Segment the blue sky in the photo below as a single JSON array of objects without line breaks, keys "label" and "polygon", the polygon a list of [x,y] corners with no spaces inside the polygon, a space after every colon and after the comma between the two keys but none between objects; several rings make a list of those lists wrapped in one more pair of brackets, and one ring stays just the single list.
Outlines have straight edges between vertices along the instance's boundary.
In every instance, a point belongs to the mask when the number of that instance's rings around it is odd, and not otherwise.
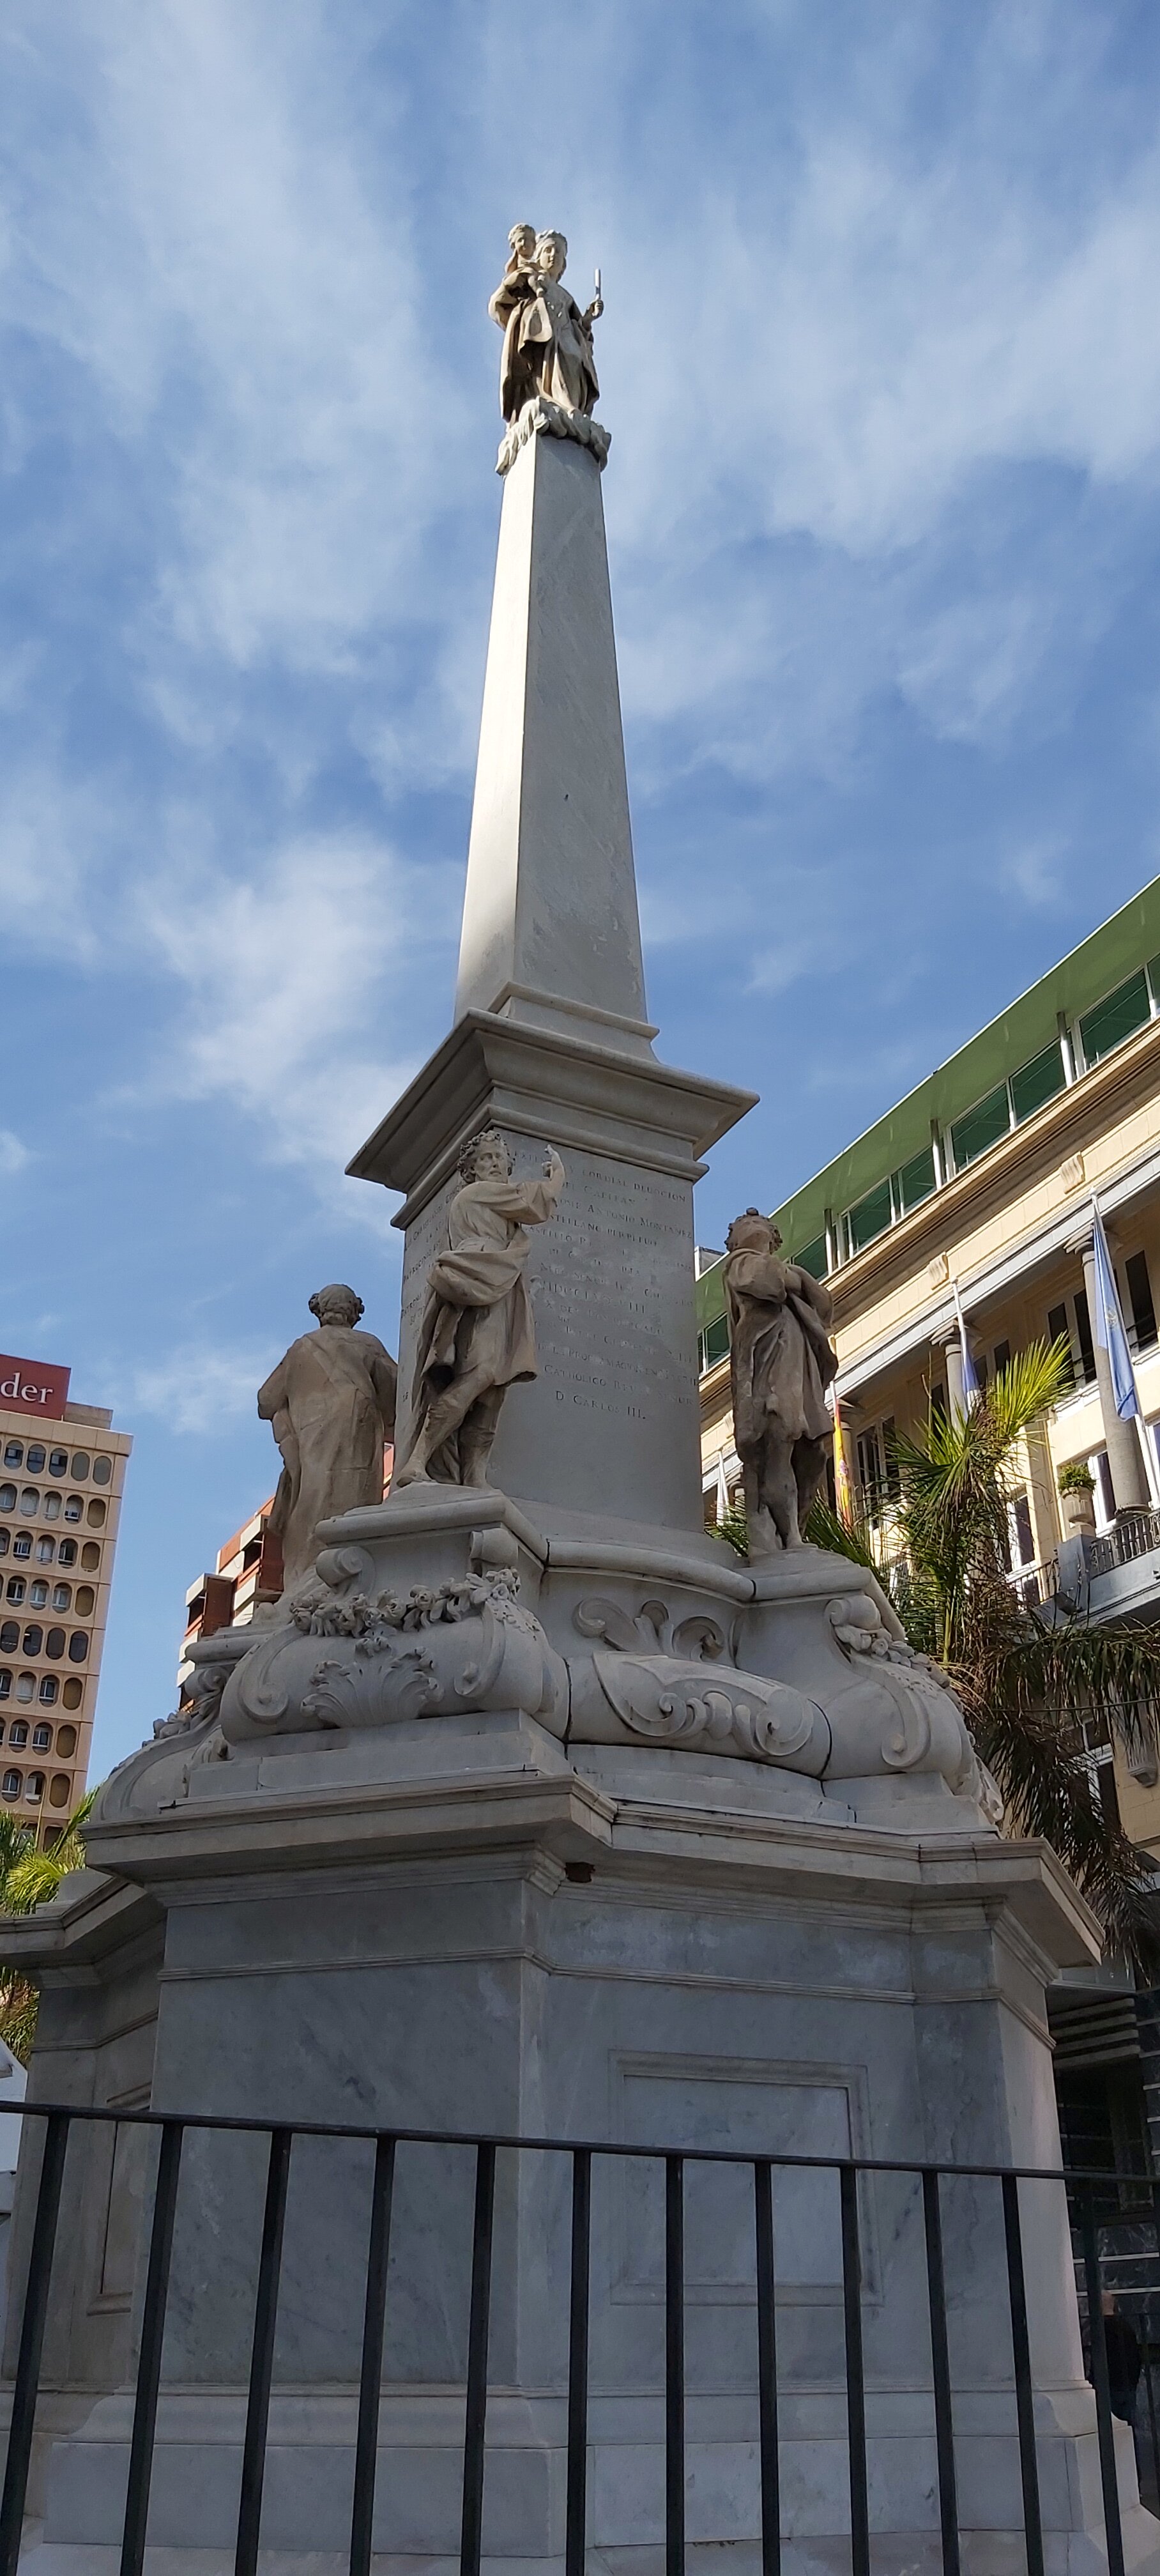
[{"label": "blue sky", "polygon": [[97,1769],[129,1750],[171,1704],[183,1590],[272,1483],[272,1449],[252,1396],[322,1279],[349,1276],[394,1347],[400,1254],[387,1200],[341,1168],[448,1024],[498,508],[495,333],[485,309],[514,219],[565,229],[576,291],[602,266],[601,411],[615,438],[605,489],[652,1009],[667,1058],[761,1090],[762,1106],[715,1154],[697,1229],[715,1243],[737,1202],[775,1204],[1160,868],[1160,14],[1152,0],[873,0],[544,0],[523,18],[483,0],[328,7],[323,0],[11,0],[1,41],[8,152],[0,263],[0,985],[4,1347],[73,1365],[75,1389],[136,1435],[98,1719]]}]

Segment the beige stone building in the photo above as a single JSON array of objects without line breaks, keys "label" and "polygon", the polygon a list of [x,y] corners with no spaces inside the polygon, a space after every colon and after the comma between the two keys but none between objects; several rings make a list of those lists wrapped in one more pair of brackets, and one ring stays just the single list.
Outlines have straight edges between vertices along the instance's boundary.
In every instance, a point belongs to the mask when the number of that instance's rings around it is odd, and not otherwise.
[{"label": "beige stone building", "polygon": [[[892,1499],[891,1434],[918,1424],[962,1387],[953,1295],[956,1282],[980,1380],[1035,1337],[1065,1335],[1070,1345],[1073,1386],[1044,1433],[1026,1448],[1010,1510],[1011,1581],[1039,1599],[1060,1579],[1092,1616],[1160,1617],[1160,1340],[1160,880],[1156,880],[775,1212],[788,1253],[826,1281],[834,1297],[840,1429],[851,1486],[888,1549]],[[730,1425],[728,1355],[720,1261],[711,1261],[698,1281],[706,1518],[716,1520],[740,1481]],[[1091,1247],[1093,1193],[1106,1226],[1144,1417],[1139,1427],[1118,1420],[1095,1336]],[[1119,1755],[1105,1786],[1133,1836],[1160,1854],[1160,1789],[1154,1776],[1132,1777]],[[1083,1505],[1059,1496],[1059,1470],[1082,1459],[1096,1480],[1085,1535],[1072,1526]],[[1107,1771],[1111,1749],[1092,1748]]]},{"label": "beige stone building", "polygon": [[0,1801],[50,1845],[85,1787],[125,1472],[132,1438],[113,1429],[111,1412],[68,1399],[69,1371],[0,1356]]}]

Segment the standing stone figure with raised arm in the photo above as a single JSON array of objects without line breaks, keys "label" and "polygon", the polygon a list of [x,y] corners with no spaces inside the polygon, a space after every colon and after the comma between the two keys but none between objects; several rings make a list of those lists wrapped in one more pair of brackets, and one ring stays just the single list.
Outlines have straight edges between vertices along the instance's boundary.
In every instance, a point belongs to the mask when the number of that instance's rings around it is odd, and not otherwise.
[{"label": "standing stone figure with raised arm", "polygon": [[317,1550],[316,1528],[322,1520],[383,1499],[384,1448],[394,1432],[397,1366],[378,1337],[355,1329],[364,1311],[362,1300],[347,1285],[333,1284],[315,1293],[308,1302],[319,1326],[294,1342],[260,1390],[257,1399],[259,1417],[270,1422],[284,1463],[268,1528],[283,1541],[284,1591],[289,1593],[312,1568]]},{"label": "standing stone figure with raised arm", "polygon": [[487,1465],[507,1387],[538,1374],[531,1303],[524,1273],[530,1247],[525,1227],[546,1222],[554,1213],[566,1178],[560,1158],[549,1148],[541,1181],[513,1181],[513,1161],[502,1136],[491,1127],[468,1143],[460,1160],[461,1185],[448,1210],[448,1248],[432,1263],[417,1352],[408,1447],[393,1479],[396,1486],[430,1480],[485,1487]]},{"label": "standing stone figure with raised arm", "polygon": [[833,1314],[831,1294],[802,1267],[778,1259],[782,1238],[773,1224],[752,1207],[730,1225],[724,1281],[730,1330],[731,1379],[735,1445],[743,1470],[750,1556],[803,1545],[802,1527],[822,1481],[832,1425],[824,1394],[838,1367],[828,1336]]},{"label": "standing stone figure with raised arm", "polygon": [[488,311],[505,332],[501,374],[501,410],[506,421],[515,422],[527,402],[538,395],[562,409],[591,415],[599,392],[593,353],[592,325],[604,309],[598,293],[583,313],[562,282],[568,245],[564,236],[552,230],[533,235],[531,226],[516,225],[509,236],[510,259],[502,281],[490,299]]}]

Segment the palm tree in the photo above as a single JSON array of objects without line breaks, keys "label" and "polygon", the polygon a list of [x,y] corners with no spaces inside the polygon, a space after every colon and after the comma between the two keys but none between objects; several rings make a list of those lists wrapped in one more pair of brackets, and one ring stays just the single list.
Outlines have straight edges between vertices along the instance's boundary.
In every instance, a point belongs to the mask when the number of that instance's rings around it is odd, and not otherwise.
[{"label": "palm tree", "polygon": [[1012,1829],[1049,1840],[1102,1921],[1109,1942],[1141,1968],[1150,1984],[1160,1980],[1160,1908],[1147,1883],[1152,1860],[1132,1843],[1102,1801],[1085,1741],[1114,1742],[1131,1758],[1156,1743],[1160,1716],[1160,1630],[1066,1616],[1055,1602],[1030,1608],[1008,1581],[1007,1507],[1016,1483],[1016,1451],[1071,1384],[1067,1344],[1038,1342],[1011,1360],[962,1414],[932,1415],[924,1432],[895,1438],[899,1501],[892,1539],[898,1551],[888,1559],[867,1530],[816,1506],[809,1528],[810,1539],[873,1567],[888,1590],[911,1643],[943,1664],[961,1700],[976,1750],[999,1784]]},{"label": "palm tree", "polygon": [[[65,1876],[86,1866],[82,1828],[97,1793],[94,1788],[73,1809],[52,1849],[38,1848],[34,1831],[7,1810],[0,1809],[0,1913],[26,1915],[55,1894]],[[38,2002],[37,1990],[19,1970],[0,1965],[0,2037],[23,2064],[28,2062],[34,2040]]]}]

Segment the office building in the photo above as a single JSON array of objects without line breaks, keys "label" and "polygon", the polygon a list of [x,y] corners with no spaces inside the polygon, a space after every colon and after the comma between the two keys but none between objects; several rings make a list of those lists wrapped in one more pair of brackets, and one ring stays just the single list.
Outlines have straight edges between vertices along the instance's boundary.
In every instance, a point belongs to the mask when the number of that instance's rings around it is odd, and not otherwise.
[{"label": "office building", "polygon": [[112,1429],[112,1412],[69,1399],[69,1369],[0,1355],[0,1801],[50,1845],[85,1788],[125,1471],[132,1444],[129,1435]]}]

